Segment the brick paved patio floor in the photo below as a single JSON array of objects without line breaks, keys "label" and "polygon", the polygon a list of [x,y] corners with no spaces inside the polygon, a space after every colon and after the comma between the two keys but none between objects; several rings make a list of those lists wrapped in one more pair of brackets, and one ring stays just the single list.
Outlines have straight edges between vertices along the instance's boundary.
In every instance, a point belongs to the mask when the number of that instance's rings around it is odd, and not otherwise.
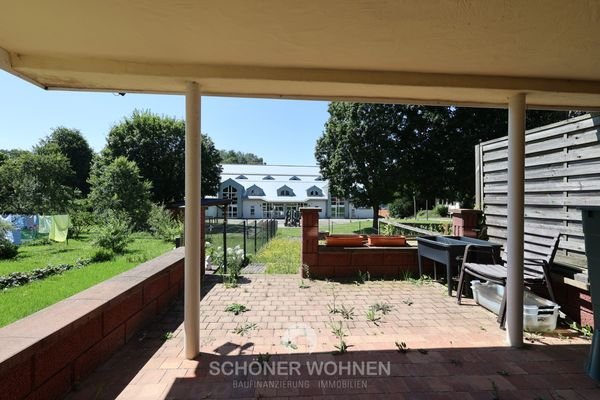
[{"label": "brick paved patio floor", "polygon": [[[600,399],[600,386],[582,372],[590,342],[562,329],[550,335],[527,335],[528,343],[522,350],[505,347],[505,332],[498,328],[495,316],[468,300],[461,306],[437,283],[418,284],[409,282],[373,281],[358,285],[305,280],[306,288],[301,288],[298,276],[252,275],[236,288],[227,289],[213,277],[206,277],[201,304],[201,353],[197,360],[186,360],[183,351],[183,307],[181,301],[159,320],[126,345],[71,393],[69,399],[200,399],[223,398],[299,398],[464,399]],[[263,366],[300,367],[290,375],[283,370],[257,376],[240,372],[232,375],[227,361],[239,366],[250,365],[255,372]],[[342,322],[348,353],[333,355],[334,346],[340,342],[332,333],[331,322]],[[378,322],[369,322],[366,316],[369,307],[376,303],[388,303],[392,309],[386,314],[377,311]],[[249,310],[236,316],[223,310],[233,302],[244,304]],[[329,307],[353,309],[352,320],[330,312]],[[327,368],[319,374],[311,373],[308,368],[321,364]],[[398,351],[396,343],[404,342],[409,349],[404,353]],[[358,368],[357,375],[349,374],[344,365]],[[368,368],[383,369],[370,376]],[[242,335],[233,331],[247,326]]]}]

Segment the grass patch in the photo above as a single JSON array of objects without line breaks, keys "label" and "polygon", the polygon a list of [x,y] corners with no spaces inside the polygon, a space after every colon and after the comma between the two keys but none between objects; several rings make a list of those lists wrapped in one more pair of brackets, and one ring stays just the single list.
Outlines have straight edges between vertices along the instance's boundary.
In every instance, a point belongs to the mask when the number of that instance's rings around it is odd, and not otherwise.
[{"label": "grass patch", "polygon": [[[92,264],[83,269],[71,270],[63,274],[50,277],[41,281],[34,282],[21,287],[8,289],[0,293],[0,326],[4,326],[88,288],[107,279],[132,268],[144,261],[151,259],[173,248],[172,244],[156,239],[145,233],[137,233],[133,235],[134,241],[129,245],[126,254],[116,256],[113,260]],[[27,271],[50,264],[73,263],[79,258],[90,257],[98,250],[91,245],[91,237],[85,236],[78,240],[69,240],[69,244],[61,243],[56,243],[40,246],[20,246],[18,260],[0,261],[0,270],[2,275],[15,271]]]},{"label": "grass patch", "polygon": [[298,237],[290,236],[291,232],[286,230],[293,229],[300,229],[298,228],[280,228],[276,236],[267,245],[260,249],[253,259],[253,262],[266,264],[266,274],[294,274],[298,273],[301,263],[301,242]]},{"label": "grass patch", "polygon": [[372,219],[364,219],[362,220],[356,220],[340,222],[326,221],[320,221],[319,228],[320,231],[328,231],[332,234],[346,234],[350,233],[369,234],[374,233],[374,230],[372,228]]}]

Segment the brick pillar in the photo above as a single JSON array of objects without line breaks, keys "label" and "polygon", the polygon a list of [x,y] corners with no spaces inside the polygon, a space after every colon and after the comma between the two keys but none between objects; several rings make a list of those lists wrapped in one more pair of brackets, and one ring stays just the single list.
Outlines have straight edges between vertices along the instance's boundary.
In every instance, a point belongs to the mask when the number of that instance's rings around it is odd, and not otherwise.
[{"label": "brick pillar", "polygon": [[479,228],[478,224],[479,220],[480,210],[468,209],[460,209],[452,213],[453,231],[453,235],[455,236],[478,237]]},{"label": "brick pillar", "polygon": [[307,276],[304,266],[309,268],[316,265],[318,258],[319,224],[319,215],[320,209],[308,207],[306,208],[300,208],[301,216],[302,244],[302,264],[300,267],[300,273],[303,278],[306,278]]}]

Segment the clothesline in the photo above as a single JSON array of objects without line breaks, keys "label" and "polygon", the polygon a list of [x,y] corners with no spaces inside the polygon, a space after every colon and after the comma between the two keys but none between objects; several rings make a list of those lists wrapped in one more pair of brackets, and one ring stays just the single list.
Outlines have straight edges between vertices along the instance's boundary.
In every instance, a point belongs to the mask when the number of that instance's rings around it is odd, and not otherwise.
[{"label": "clothesline", "polygon": [[18,245],[26,241],[35,239],[40,235],[44,235],[48,234],[48,238],[57,242],[63,242],[67,240],[69,226],[70,222],[69,215],[53,215],[49,216],[43,215],[31,215],[9,214],[0,216],[0,218],[9,223],[13,226],[13,230],[7,233],[7,239],[13,243]]}]

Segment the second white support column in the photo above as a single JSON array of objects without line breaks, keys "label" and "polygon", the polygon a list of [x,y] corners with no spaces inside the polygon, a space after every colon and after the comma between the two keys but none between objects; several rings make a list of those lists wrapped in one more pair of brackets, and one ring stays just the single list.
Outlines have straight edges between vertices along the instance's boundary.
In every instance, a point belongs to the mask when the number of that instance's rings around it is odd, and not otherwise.
[{"label": "second white support column", "polygon": [[508,180],[507,223],[507,259],[508,275],[506,289],[507,306],[506,311],[507,338],[510,347],[521,347],[523,343],[523,297],[524,285],[523,278],[524,238],[524,177],[525,155],[525,130],[526,98],[524,94],[520,93],[509,97],[508,134]]}]

